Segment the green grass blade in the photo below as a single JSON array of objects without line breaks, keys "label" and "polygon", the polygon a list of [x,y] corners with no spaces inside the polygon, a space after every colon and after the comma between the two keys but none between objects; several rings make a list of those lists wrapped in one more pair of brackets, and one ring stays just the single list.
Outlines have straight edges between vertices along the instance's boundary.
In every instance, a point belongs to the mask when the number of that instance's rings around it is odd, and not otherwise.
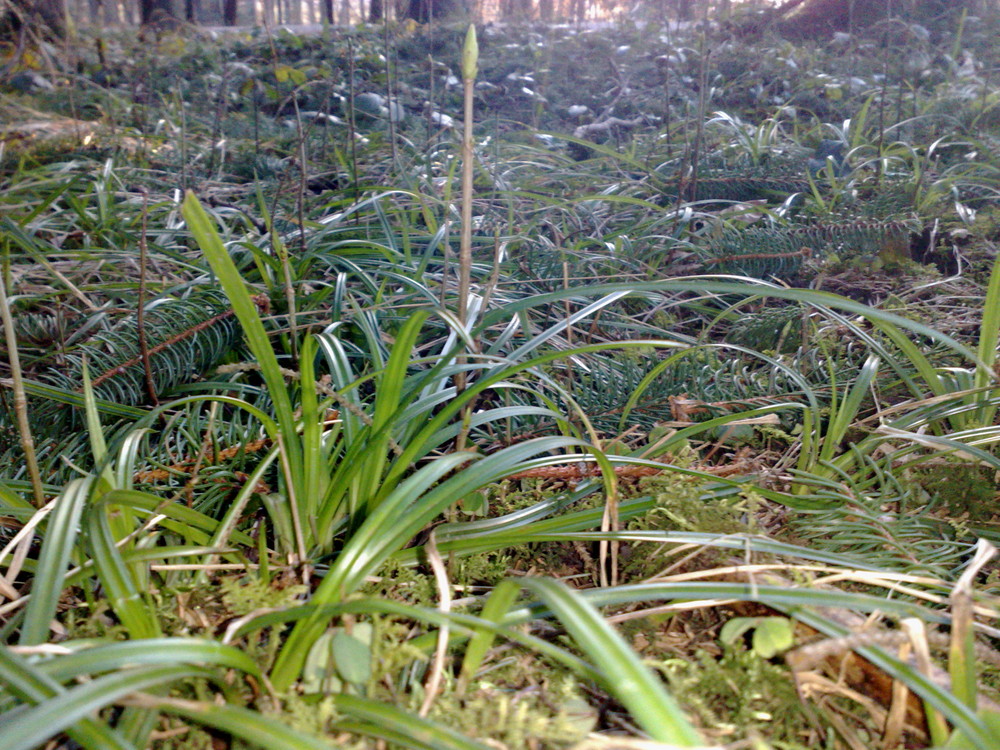
[{"label": "green grass blade", "polygon": [[878,370],[879,358],[871,354],[866,360],[853,384],[830,418],[826,433],[822,438],[819,459],[823,461],[830,461],[840,447],[846,433],[857,418],[858,412],[862,404],[869,394],[869,390]]},{"label": "green grass blade", "polygon": [[[994,262],[982,307],[983,318],[981,323],[977,354],[985,366],[976,370],[974,385],[978,388],[983,388],[995,382],[996,378],[992,368],[997,360],[997,347],[1000,340],[1000,257]],[[980,422],[984,424],[992,423],[996,408],[992,407],[985,408],[979,416]],[[992,392],[984,390],[979,397],[984,401],[989,398]]]},{"label": "green grass blade", "polygon": [[[284,448],[287,453],[286,464],[287,478],[291,482],[290,492],[301,485],[301,444],[293,438],[296,434],[294,410],[281,369],[255,304],[238,269],[228,253],[210,218],[193,192],[188,191],[182,205],[182,214],[230,302],[243,330],[249,347],[261,369],[261,374],[266,382],[280,432],[285,438]],[[276,441],[279,435],[271,435]]]},{"label": "green grass blade", "polygon": [[160,635],[159,622],[155,612],[143,599],[140,589],[131,575],[129,567],[125,564],[117,547],[108,517],[110,512],[106,501],[102,501],[89,509],[86,521],[89,543],[101,583],[105,587],[112,609],[125,626],[132,638],[136,639],[156,637]]},{"label": "green grass blade", "polygon": [[453,729],[404,711],[387,704],[358,696],[342,694],[335,696],[335,706],[344,714],[361,720],[367,723],[351,725],[353,730],[401,743],[408,747],[424,750],[488,750],[489,746],[463,736]]},{"label": "green grass blade", "polygon": [[[4,646],[0,646],[0,683],[13,695],[24,703],[30,705],[40,704],[61,694],[65,691],[62,686],[35,666],[17,656]],[[74,740],[90,750],[134,750],[136,749],[116,732],[90,718],[82,718],[75,725],[66,729],[67,734]],[[4,731],[0,733],[0,743],[7,732],[6,727],[0,724]]]},{"label": "green grass blade", "polygon": [[38,663],[36,668],[58,682],[65,682],[76,678],[133,666],[148,665],[170,665],[183,664],[208,665],[238,669],[248,674],[260,676],[260,668],[252,658],[242,651],[214,640],[195,638],[155,638],[105,644],[82,648],[71,653]]},{"label": "green grass blade", "polygon": [[593,605],[559,582],[546,579],[527,579],[522,582],[523,586],[541,599],[557,617],[581,649],[601,670],[605,676],[605,688],[628,708],[633,717],[652,738],[681,747],[703,746],[704,741],[656,676],[643,664],[638,656]]},{"label": "green grass blade", "polygon": [[163,712],[180,716],[193,722],[232,734],[267,750],[332,750],[338,746],[302,733],[283,724],[278,720],[249,709],[233,705],[183,700],[147,695],[142,695],[141,704]]},{"label": "green grass blade", "polygon": [[16,709],[0,716],[0,750],[32,750],[46,740],[70,728],[93,713],[134,692],[185,679],[213,676],[207,670],[185,666],[153,666],[115,672],[74,687],[27,709]]},{"label": "green grass blade", "polygon": [[38,561],[38,570],[32,583],[31,597],[27,606],[19,640],[20,645],[33,645],[47,642],[49,638],[49,626],[54,616],[63,587],[71,556],[78,538],[79,521],[95,481],[94,477],[84,477],[70,482],[63,493],[55,500],[55,507],[49,519]]},{"label": "green grass blade", "polygon": [[[463,693],[479,668],[496,637],[496,632],[481,628],[470,640],[463,659],[457,689],[459,693]],[[503,581],[493,588],[480,613],[480,619],[498,623],[512,606],[519,593],[519,587],[514,581]]]},{"label": "green grass blade", "polygon": [[[25,391],[28,395],[72,406],[78,408],[83,408],[85,404],[84,394],[37,381],[25,380],[24,385]],[[137,420],[149,414],[146,410],[135,407],[119,404],[99,399],[95,399],[96,408],[103,414],[126,419]]]}]

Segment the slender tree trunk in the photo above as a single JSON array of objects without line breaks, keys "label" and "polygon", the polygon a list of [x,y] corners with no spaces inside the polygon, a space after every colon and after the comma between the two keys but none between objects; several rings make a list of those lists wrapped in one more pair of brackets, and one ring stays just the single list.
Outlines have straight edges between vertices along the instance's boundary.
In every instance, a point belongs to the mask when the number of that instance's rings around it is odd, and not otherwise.
[{"label": "slender tree trunk", "polygon": [[237,25],[237,0],[223,0],[223,24],[227,26],[233,26]]},{"label": "slender tree trunk", "polygon": [[368,18],[369,23],[375,23],[382,20],[384,12],[383,0],[370,0]]}]

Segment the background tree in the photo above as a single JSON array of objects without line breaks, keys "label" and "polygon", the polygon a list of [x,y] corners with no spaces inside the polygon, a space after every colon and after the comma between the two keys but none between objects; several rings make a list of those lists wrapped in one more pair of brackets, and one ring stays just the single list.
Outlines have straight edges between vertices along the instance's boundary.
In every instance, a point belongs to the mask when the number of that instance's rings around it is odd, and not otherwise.
[{"label": "background tree", "polygon": [[180,21],[175,12],[173,0],[139,0],[140,6],[140,24],[145,25],[172,26],[177,25]]},{"label": "background tree", "polygon": [[46,37],[64,37],[66,29],[66,11],[65,0],[9,0],[5,3],[0,3],[0,35],[9,38],[24,32],[30,32]]},{"label": "background tree", "polygon": [[409,0],[406,11],[405,16],[420,23],[427,23],[433,20],[441,20],[460,8],[458,0]]},{"label": "background tree", "polygon": [[973,14],[981,3],[976,0],[912,0],[905,2],[898,0],[788,0],[772,11],[783,35],[793,37],[822,37],[838,31],[851,33],[863,30],[892,18],[898,18],[909,23],[919,23],[930,28],[939,27],[943,24],[951,25],[964,9]]}]

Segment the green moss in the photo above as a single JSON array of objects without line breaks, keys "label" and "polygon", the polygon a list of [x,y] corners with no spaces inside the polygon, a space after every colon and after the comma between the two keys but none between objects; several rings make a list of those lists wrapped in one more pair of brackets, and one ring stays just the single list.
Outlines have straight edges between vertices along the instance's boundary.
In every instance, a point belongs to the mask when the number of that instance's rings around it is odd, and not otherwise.
[{"label": "green moss", "polygon": [[109,604],[106,600],[99,600],[93,605],[93,609],[83,606],[77,606],[65,611],[61,621],[67,632],[67,639],[71,640],[82,639],[95,639],[126,640],[127,632],[123,625],[117,624]]},{"label": "green moss", "polygon": [[568,677],[548,679],[544,676],[551,668],[531,659],[537,673],[528,681],[511,684],[501,680],[480,681],[465,697],[459,697],[452,692],[446,693],[435,702],[431,718],[449,725],[466,735],[510,748],[534,747],[540,750],[554,750],[571,747],[581,741],[596,725],[597,713],[583,698],[574,681]]},{"label": "green moss", "polygon": [[992,469],[957,461],[930,465],[925,464],[914,469],[911,476],[918,485],[946,508],[949,515],[955,516],[967,514],[968,519],[973,522],[992,520],[1000,511],[1000,503],[997,498],[997,492]]},{"label": "green moss", "polygon": [[[753,531],[753,511],[761,500],[751,492],[737,496],[721,498],[706,497],[704,481],[697,477],[668,473],[642,479],[639,490],[653,497],[654,505],[644,516],[627,524],[629,529],[700,532],[715,534],[749,533]],[[664,566],[664,559],[658,554],[660,546],[627,545],[622,548],[623,573],[626,579],[642,579],[658,573]],[[706,549],[699,557],[698,565],[711,567],[725,553]]]},{"label": "green moss", "polygon": [[390,559],[382,567],[376,576],[362,587],[363,594],[424,606],[437,606],[437,590],[432,576],[425,575],[415,568],[404,566]]},{"label": "green moss", "polygon": [[278,609],[296,604],[299,597],[307,591],[304,585],[294,585],[281,588],[260,578],[230,578],[222,581],[221,586],[222,600],[232,615],[241,616],[258,609]]},{"label": "green moss", "polygon": [[759,735],[767,737],[773,746],[792,749],[805,748],[794,739],[808,733],[811,727],[788,670],[741,648],[727,648],[720,658],[702,650],[692,658],[665,660],[655,665],[667,678],[672,692],[697,722],[718,742],[727,744]]},{"label": "green moss", "polygon": [[705,498],[703,479],[685,475],[665,473],[641,480],[640,488],[653,497],[654,505],[640,520],[632,524],[633,528],[703,532],[720,534],[745,533],[752,530],[750,523],[743,517],[752,518],[748,513],[752,510],[747,499],[739,497]]}]

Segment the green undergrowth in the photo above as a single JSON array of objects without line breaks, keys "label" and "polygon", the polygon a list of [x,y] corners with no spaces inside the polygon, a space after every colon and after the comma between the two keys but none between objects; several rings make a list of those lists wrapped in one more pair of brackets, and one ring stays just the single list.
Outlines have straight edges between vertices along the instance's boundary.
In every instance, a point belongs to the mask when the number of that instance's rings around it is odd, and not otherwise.
[{"label": "green undergrowth", "polygon": [[[38,118],[54,136],[8,139],[0,155],[0,404],[0,750],[225,747],[463,750],[631,746],[803,748],[998,747],[993,713],[977,714],[976,697],[992,695],[997,583],[998,362],[1000,270],[996,257],[1000,156],[994,135],[997,60],[993,19],[924,36],[907,20],[894,25],[913,43],[885,54],[887,41],[795,44],[767,34],[625,22],[606,28],[408,26],[242,35],[219,41],[165,32],[149,44],[97,31],[71,68],[51,70],[55,92],[5,91],[0,110],[22,124]],[[894,680],[920,698],[907,724],[885,721]],[[90,120],[75,142],[66,141],[67,117]],[[467,85],[475,126],[458,129]],[[861,677],[841,664],[859,654]]]}]

